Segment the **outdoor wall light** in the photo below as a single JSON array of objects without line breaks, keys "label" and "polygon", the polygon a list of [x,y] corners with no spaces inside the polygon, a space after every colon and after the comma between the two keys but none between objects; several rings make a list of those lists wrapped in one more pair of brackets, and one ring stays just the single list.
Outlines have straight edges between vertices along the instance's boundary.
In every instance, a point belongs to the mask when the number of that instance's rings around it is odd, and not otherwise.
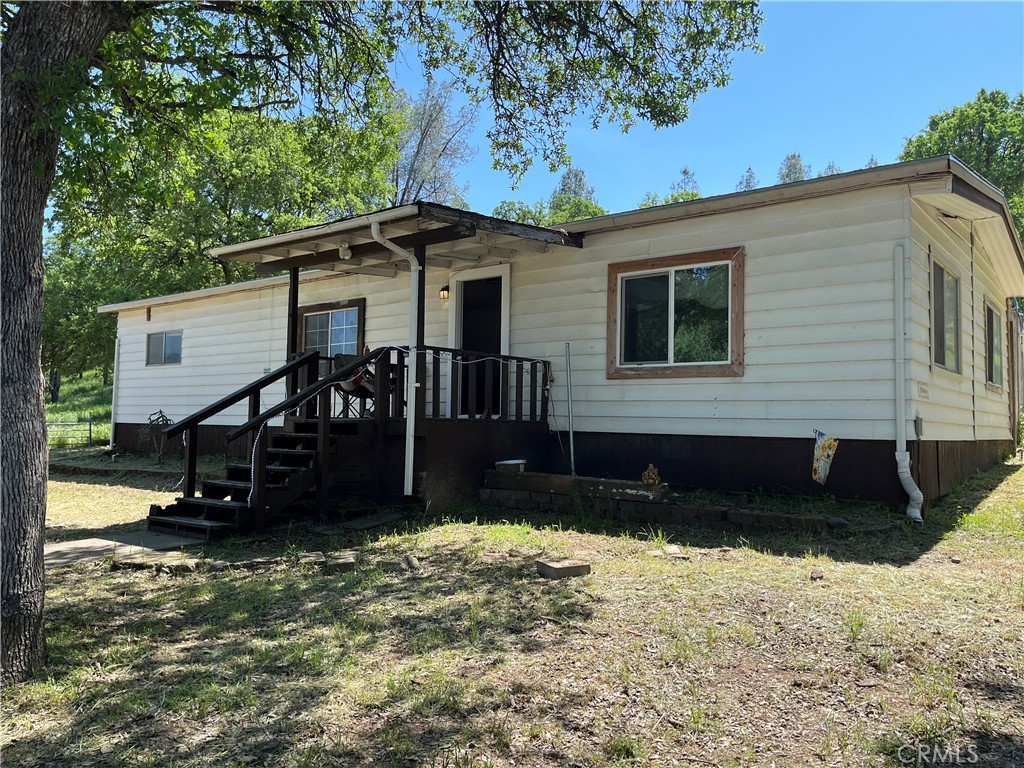
[{"label": "outdoor wall light", "polygon": [[448,283],[439,289],[439,299],[442,301],[449,301],[450,289]]}]

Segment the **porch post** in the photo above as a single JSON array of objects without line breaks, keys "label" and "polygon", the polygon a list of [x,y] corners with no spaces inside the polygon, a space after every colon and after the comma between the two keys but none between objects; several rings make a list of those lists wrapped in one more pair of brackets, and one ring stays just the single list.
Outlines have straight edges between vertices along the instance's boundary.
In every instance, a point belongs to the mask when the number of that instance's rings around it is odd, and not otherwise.
[{"label": "porch post", "polygon": [[414,245],[414,256],[419,266],[418,299],[416,326],[417,365],[416,372],[416,411],[417,419],[422,420],[425,414],[426,396],[426,377],[427,357],[424,349],[425,341],[425,309],[426,255],[427,245]]},{"label": "porch post", "polygon": [[289,281],[288,304],[287,327],[286,360],[290,360],[299,350],[298,310],[299,268],[289,269]]},{"label": "porch post", "polygon": [[425,342],[425,279],[426,257],[426,245],[416,245],[414,248],[414,256],[420,268],[418,286],[417,285],[418,297],[418,304],[416,322],[416,344],[417,348],[422,348]]}]

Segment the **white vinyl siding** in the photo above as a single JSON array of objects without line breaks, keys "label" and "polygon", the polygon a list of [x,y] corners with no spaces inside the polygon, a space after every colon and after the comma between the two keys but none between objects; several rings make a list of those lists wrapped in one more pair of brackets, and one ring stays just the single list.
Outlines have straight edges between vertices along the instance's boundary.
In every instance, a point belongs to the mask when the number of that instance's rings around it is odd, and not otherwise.
[{"label": "white vinyl siding", "polygon": [[[903,351],[908,361],[908,434],[913,437],[913,416],[922,416],[926,440],[1008,439],[1009,387],[987,387],[986,305],[996,309],[1003,329],[1006,293],[975,231],[973,254],[967,224],[954,229],[934,209],[911,198],[907,187],[890,186],[588,235],[583,249],[550,247],[543,254],[524,251],[474,262],[473,267],[510,263],[510,354],[552,361],[551,425],[564,431],[567,412],[565,345],[570,344],[575,429],[594,432],[808,438],[816,428],[842,439],[894,440],[894,254],[900,245],[906,254],[907,325]],[[238,292],[153,306],[149,322],[144,308],[120,311],[117,422],[143,423],[157,408],[179,420],[284,363],[288,280],[274,279]],[[607,374],[608,264],[734,247],[745,249],[743,364],[742,376],[675,379],[609,380]],[[364,343],[371,347],[409,343],[409,275],[391,279],[312,272],[301,275],[300,306],[365,298]],[[960,374],[934,364],[931,316],[932,258],[959,278]],[[447,346],[449,307],[438,299],[438,289],[453,278],[449,269],[431,267],[426,270],[425,340],[428,345]],[[147,334],[181,330],[187,346],[180,366],[145,366]],[[210,422],[238,425],[247,417],[244,402]],[[283,399],[283,383],[264,393],[264,407]]]},{"label": "white vinyl siding", "polygon": [[[912,199],[909,206],[912,238],[911,279],[908,331],[908,354],[911,383],[908,406],[924,421],[924,440],[1010,440],[1008,388],[986,386],[988,377],[986,309],[999,301],[991,298],[1005,296],[985,248],[984,238],[972,230],[971,222],[945,217],[935,208]],[[955,373],[936,363],[932,347],[934,342],[931,301],[934,285],[933,264],[939,264],[959,277],[960,373]]]},{"label": "white vinyl siding", "polygon": [[[287,326],[287,280],[271,279],[247,286],[238,292],[191,300],[185,295],[180,303],[153,305],[149,322],[145,308],[121,311],[118,316],[119,360],[115,422],[145,423],[149,415],[159,409],[178,421],[284,364]],[[392,279],[364,276],[339,276],[324,272],[302,274],[299,299],[302,306],[366,297],[364,342],[372,348],[390,344],[407,345],[409,340],[408,275]],[[447,280],[447,271],[428,270],[425,314],[428,345],[447,346],[447,313],[438,297],[438,290]],[[169,331],[181,331],[188,346],[180,366],[146,366],[147,335]],[[245,401],[208,420],[208,424],[237,425],[248,419]],[[285,398],[283,381],[263,391],[262,404],[267,408]]]},{"label": "white vinyl siding", "polygon": [[[907,242],[902,190],[892,187],[588,236],[580,251],[563,250],[512,261],[512,354],[553,361],[552,413],[555,427],[566,429],[565,342],[571,343],[574,426],[581,431],[668,434],[810,437],[814,428],[846,438],[893,439],[893,246]],[[612,263],[741,246],[746,249],[743,376],[669,380],[649,379],[609,380],[606,375],[607,266]]]}]

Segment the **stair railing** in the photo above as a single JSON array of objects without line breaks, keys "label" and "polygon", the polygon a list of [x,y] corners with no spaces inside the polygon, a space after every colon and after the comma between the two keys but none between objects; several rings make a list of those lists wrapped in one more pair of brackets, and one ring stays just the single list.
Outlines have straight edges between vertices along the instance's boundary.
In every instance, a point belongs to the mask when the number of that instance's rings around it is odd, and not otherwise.
[{"label": "stair railing", "polygon": [[250,418],[259,415],[261,407],[261,393],[267,387],[276,383],[285,377],[289,377],[289,389],[305,388],[318,379],[319,354],[315,351],[308,351],[297,356],[284,365],[225,397],[164,429],[164,435],[169,439],[185,433],[183,497],[190,498],[195,496],[196,486],[199,426],[209,418],[248,398]]},{"label": "stair railing", "polygon": [[226,439],[230,442],[249,434],[251,470],[251,486],[249,506],[261,524],[265,507],[265,492],[267,441],[261,438],[261,430],[271,419],[292,411],[304,411],[307,418],[317,417],[317,441],[315,470],[317,477],[317,497],[321,516],[326,512],[331,422],[331,396],[332,386],[348,379],[368,365],[376,363],[375,378],[375,408],[387,406],[380,382],[387,374],[380,362],[389,357],[392,348],[384,347],[371,351],[306,386],[282,401],[260,413],[255,414],[246,422],[227,433]]}]

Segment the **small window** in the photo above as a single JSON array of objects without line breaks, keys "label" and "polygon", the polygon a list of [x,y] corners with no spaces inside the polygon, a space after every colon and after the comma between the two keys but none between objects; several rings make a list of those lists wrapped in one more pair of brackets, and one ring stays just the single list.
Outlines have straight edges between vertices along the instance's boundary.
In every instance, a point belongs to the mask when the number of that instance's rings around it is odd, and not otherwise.
[{"label": "small window", "polygon": [[147,335],[147,353],[146,366],[163,365],[181,364],[182,331],[168,331]]},{"label": "small window", "polygon": [[985,311],[986,343],[986,380],[990,383],[1001,387],[1003,383],[1002,366],[1002,319],[996,310],[986,304]]},{"label": "small window", "polygon": [[740,248],[614,264],[609,267],[608,377],[742,376],[743,344],[742,319],[744,250]]},{"label": "small window", "polygon": [[960,324],[959,301],[959,280],[938,263],[933,262],[933,283],[932,287],[933,319],[933,343],[934,363],[955,372],[960,372]]},{"label": "small window", "polygon": [[320,376],[330,373],[333,357],[338,354],[360,355],[362,347],[364,299],[354,301],[328,305],[316,305],[302,308],[303,319],[301,328],[302,336],[301,348],[305,351],[315,350],[321,355]]}]

